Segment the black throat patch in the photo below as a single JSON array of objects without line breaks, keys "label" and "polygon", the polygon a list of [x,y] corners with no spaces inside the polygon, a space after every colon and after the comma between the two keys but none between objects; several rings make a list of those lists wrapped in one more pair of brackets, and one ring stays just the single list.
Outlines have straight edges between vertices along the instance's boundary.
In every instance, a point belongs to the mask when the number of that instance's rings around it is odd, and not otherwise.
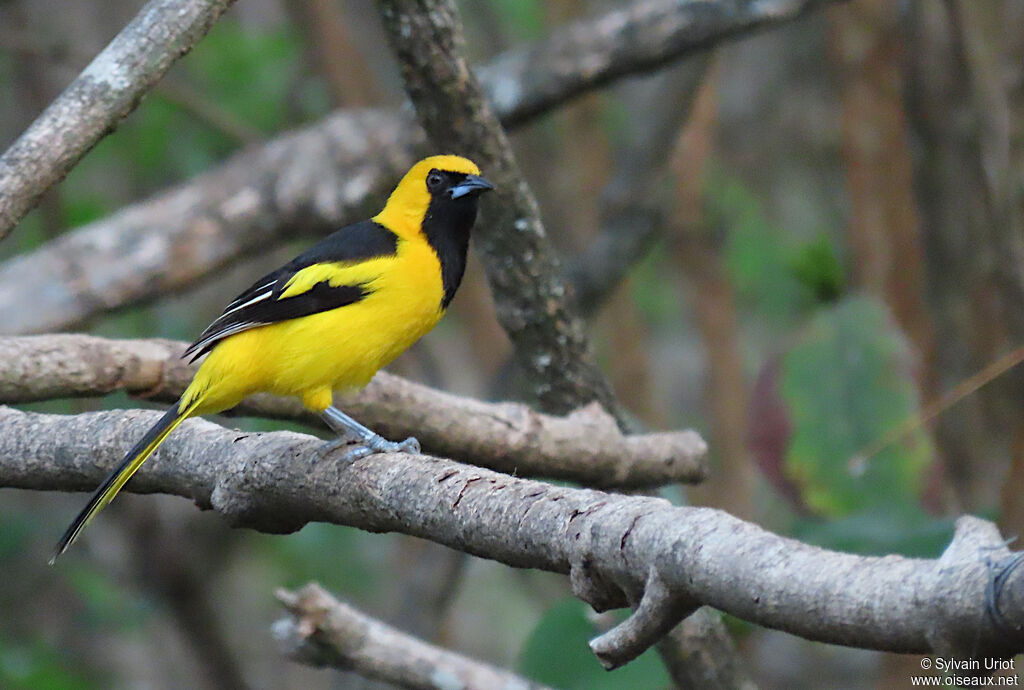
[{"label": "black throat patch", "polygon": [[441,267],[443,290],[441,308],[446,310],[461,282],[465,271],[470,232],[477,216],[478,200],[476,198],[452,200],[439,195],[432,198],[423,221],[422,228],[428,242],[437,256]]}]

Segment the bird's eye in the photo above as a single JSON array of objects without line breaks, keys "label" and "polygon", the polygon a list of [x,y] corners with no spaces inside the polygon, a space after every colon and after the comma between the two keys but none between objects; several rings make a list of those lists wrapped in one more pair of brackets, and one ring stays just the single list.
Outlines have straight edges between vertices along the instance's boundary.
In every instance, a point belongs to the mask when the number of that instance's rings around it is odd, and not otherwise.
[{"label": "bird's eye", "polygon": [[437,191],[442,185],[444,181],[443,175],[439,172],[433,169],[428,175],[426,179],[428,190],[433,191]]}]

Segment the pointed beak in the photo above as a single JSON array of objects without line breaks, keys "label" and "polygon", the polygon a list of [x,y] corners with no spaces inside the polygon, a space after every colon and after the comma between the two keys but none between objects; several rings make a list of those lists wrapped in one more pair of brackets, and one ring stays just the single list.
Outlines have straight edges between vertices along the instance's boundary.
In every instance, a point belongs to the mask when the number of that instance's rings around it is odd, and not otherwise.
[{"label": "pointed beak", "polygon": [[449,193],[451,200],[478,195],[486,191],[494,189],[494,185],[481,176],[469,174],[460,183],[450,188]]}]

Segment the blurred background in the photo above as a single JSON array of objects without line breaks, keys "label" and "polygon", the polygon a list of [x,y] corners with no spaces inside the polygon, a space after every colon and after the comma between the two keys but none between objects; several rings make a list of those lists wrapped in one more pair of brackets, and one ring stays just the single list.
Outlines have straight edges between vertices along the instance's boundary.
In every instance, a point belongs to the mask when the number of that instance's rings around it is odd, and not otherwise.
[{"label": "blurred background", "polygon": [[[837,550],[937,557],[948,542],[955,516],[968,512],[996,519],[1008,537],[1024,525],[1024,424],[1019,346],[1024,345],[1024,238],[1021,206],[1024,92],[1024,0],[852,0],[581,98],[514,131],[513,144],[570,276],[600,282],[583,256],[594,241],[623,242],[622,261],[641,255],[611,292],[584,302],[597,354],[624,405],[649,429],[697,428],[710,443],[712,479],[696,489],[664,491],[674,501],[716,506],[777,532]],[[368,613],[457,650],[562,688],[667,688],[668,676],[652,652],[613,674],[602,671],[585,644],[598,628],[560,576],[509,569],[410,538],[315,524],[286,537],[232,529],[180,498],[124,495],[93,525],[77,551],[53,569],[45,567],[49,550],[84,496],[0,490],[0,688],[371,688],[349,674],[300,666],[280,655],[268,627],[281,614],[272,591],[314,580]],[[0,246],[0,262],[216,166],[234,153],[323,118],[334,109],[403,105],[401,82],[373,5],[362,0],[244,0],[164,78],[114,135],[104,139]],[[140,8],[140,1],[0,0],[0,145],[7,146]],[[453,392],[485,398],[515,395],[504,365],[510,346],[496,322],[481,268],[475,260],[448,318],[390,370]],[[765,687],[902,687],[919,660],[812,643],[726,618],[753,678]],[[312,241],[297,236],[173,296],[89,321],[81,329],[99,336],[193,338],[238,290]],[[560,24],[615,8],[615,1],[484,0],[460,3],[474,65],[543,37]],[[25,406],[64,413],[141,404],[124,395]],[[225,424],[262,429],[285,428],[281,423],[233,418]]]}]

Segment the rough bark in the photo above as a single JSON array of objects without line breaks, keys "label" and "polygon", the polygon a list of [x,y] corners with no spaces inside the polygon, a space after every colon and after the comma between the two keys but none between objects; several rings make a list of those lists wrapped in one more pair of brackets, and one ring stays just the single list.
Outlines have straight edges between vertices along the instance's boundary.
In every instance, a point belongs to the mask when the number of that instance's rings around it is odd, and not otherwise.
[{"label": "rough bark", "polygon": [[[187,497],[224,515],[232,524],[276,533],[294,531],[311,520],[347,525],[375,532],[399,531],[516,567],[536,568],[568,574],[575,594],[598,610],[632,605],[636,611],[620,625],[594,640],[591,646],[606,665],[613,668],[634,658],[700,605],[706,604],[746,620],[819,641],[880,650],[969,658],[1004,657],[1024,651],[1024,570],[991,523],[971,516],[959,519],[955,538],[940,558],[867,557],[828,551],[775,535],[712,508],[676,507],[661,499],[558,487],[436,458],[399,454],[375,455],[345,464],[334,454],[313,463],[309,460],[321,441],[293,432],[250,434],[228,430],[204,420],[191,420],[178,429],[126,488],[136,492],[163,492]],[[41,490],[90,490],[121,457],[126,441],[156,421],[159,413],[146,411],[89,413],[76,416],[46,415],[0,407],[0,486]]]},{"label": "rough bark", "polygon": [[[622,435],[612,417],[593,404],[564,417],[541,414],[520,403],[489,403],[449,394],[380,371],[366,389],[338,399],[342,408],[389,439],[417,436],[425,448],[434,453],[510,473],[568,480],[595,487],[647,487],[677,482],[696,482],[704,479],[705,442],[693,431]],[[82,335],[0,337],[0,403],[19,403],[59,398],[103,395],[117,389],[167,403],[177,400],[197,369],[180,358],[186,344],[167,340],[114,340]],[[294,399],[257,394],[235,409],[240,414],[299,420],[319,428],[323,423]]]},{"label": "rough bark", "polygon": [[143,96],[162,76],[175,60],[187,53],[207,32],[220,16],[235,0],[150,0],[137,15],[0,158],[0,240],[6,235],[52,185],[60,181],[79,160],[137,106]]},{"label": "rough bark", "polygon": [[608,383],[593,362],[583,324],[568,303],[566,285],[540,215],[536,199],[520,171],[503,127],[464,57],[463,29],[454,4],[446,0],[381,0],[380,7],[389,40],[399,62],[408,95],[415,106],[418,119],[436,149],[460,153],[474,160],[496,186],[492,198],[484,202],[473,242],[483,260],[498,317],[513,343],[515,356],[529,384],[531,395],[548,411],[564,413],[584,402],[598,401],[611,412],[617,409]]},{"label": "rough bark", "polygon": [[[513,343],[515,359],[540,407],[549,412],[565,412],[587,402],[599,403],[625,426],[625,417],[608,383],[592,359],[582,319],[575,313],[555,252],[547,238],[536,201],[517,164],[504,131],[464,57],[461,23],[453,0],[380,0],[382,17],[421,125],[435,145],[471,156],[485,169],[497,186],[492,205],[485,205],[476,239],[490,283],[498,317]],[[681,621],[674,604],[653,604],[669,613],[652,624],[625,633],[633,647],[646,648],[669,632]],[[630,626],[621,626],[595,641],[594,653],[610,668],[619,665],[617,648],[629,645],[612,638]],[[646,600],[629,602],[636,610],[633,622],[651,614]],[[731,649],[707,647],[725,656]]]},{"label": "rough bark", "polygon": [[[6,333],[32,333],[74,327],[99,313],[120,308],[188,287],[231,261],[302,233],[316,236],[367,216],[412,159],[414,146],[423,140],[408,118],[392,111],[334,114],[321,123],[274,140],[261,149],[241,152],[223,165],[191,181],[70,233],[55,243],[0,264],[0,320]],[[546,41],[504,54],[482,70],[481,83],[503,122],[517,125],[544,112],[537,103],[553,108],[577,94],[625,75],[649,71],[679,56],[765,25],[792,20],[822,4],[823,0],[792,1],[780,4],[740,3],[746,11],[709,12],[709,4],[658,0],[578,22],[556,31]],[[687,22],[703,28],[698,32],[676,31],[669,42],[661,40],[661,27],[670,16],[672,26]],[[495,67],[500,64],[528,66],[511,72]],[[600,50],[586,41],[587,35],[600,39]],[[543,87],[549,95],[535,99],[533,92]],[[727,21],[728,17],[749,18],[749,23]]]},{"label": "rough bark", "polygon": [[289,612],[291,617],[280,619],[273,627],[274,635],[287,654],[295,660],[318,666],[330,666],[355,672],[364,677],[386,682],[398,687],[431,690],[442,688],[459,688],[467,690],[539,690],[544,687],[512,673],[430,644],[391,627],[334,598],[317,584],[310,583],[297,592],[278,590],[277,597]]}]

